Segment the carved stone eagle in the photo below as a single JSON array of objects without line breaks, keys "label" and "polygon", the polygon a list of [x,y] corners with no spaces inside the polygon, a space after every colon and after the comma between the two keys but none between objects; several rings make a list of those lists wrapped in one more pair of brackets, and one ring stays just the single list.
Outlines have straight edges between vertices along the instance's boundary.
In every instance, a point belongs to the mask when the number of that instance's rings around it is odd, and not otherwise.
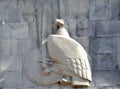
[{"label": "carved stone eagle", "polygon": [[88,56],[84,48],[76,41],[70,37],[69,36],[68,32],[67,31],[64,27],[62,23],[61,25],[59,21],[58,20],[59,26],[59,28],[57,34],[53,35],[50,35],[47,40],[48,53],[50,57],[53,61],[57,63],[61,71],[61,74],[66,75],[68,75],[72,77],[72,83],[73,87],[74,85],[77,86],[75,85],[82,86],[89,86],[89,82],[93,81],[92,80],[90,65],[88,60]]}]

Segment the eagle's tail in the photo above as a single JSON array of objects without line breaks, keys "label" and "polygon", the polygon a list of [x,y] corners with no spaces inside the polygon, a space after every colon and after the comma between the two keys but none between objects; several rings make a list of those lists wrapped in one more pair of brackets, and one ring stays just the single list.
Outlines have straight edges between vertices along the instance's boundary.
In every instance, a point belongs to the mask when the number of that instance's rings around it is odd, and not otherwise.
[{"label": "eagle's tail", "polygon": [[72,86],[75,87],[81,87],[79,86],[83,87],[86,87],[90,85],[89,81],[78,77],[79,76],[72,76]]}]

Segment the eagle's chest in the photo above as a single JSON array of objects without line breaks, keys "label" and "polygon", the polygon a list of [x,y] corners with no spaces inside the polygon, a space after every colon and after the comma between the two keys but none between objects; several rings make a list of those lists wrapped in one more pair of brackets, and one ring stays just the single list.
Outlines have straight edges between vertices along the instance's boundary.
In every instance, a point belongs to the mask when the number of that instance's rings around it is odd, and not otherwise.
[{"label": "eagle's chest", "polygon": [[66,37],[69,37],[69,35],[67,31],[64,27],[60,28],[59,28],[57,32],[58,35],[62,35]]}]

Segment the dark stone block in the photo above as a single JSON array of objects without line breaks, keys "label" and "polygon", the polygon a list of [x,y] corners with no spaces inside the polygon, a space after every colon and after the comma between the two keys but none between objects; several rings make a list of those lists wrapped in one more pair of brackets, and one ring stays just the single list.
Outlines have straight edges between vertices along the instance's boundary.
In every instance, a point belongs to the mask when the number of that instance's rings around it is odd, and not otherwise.
[{"label": "dark stone block", "polygon": [[120,38],[116,37],[105,37],[103,38],[97,38],[91,39],[90,44],[90,51],[92,54],[96,54],[107,53],[115,53],[119,51],[117,47],[119,47],[118,44],[119,43],[118,40]]},{"label": "dark stone block", "polygon": [[93,71],[93,81],[96,87],[97,86],[107,86],[105,87],[110,86],[119,86],[120,82],[119,79],[120,81],[120,72],[116,71]]},{"label": "dark stone block", "polygon": [[20,22],[21,17],[20,19],[21,15],[21,13],[19,12],[21,12],[18,8],[17,4],[17,0],[13,0],[9,1],[10,0],[6,1],[7,5],[6,3],[6,8],[7,8],[5,13],[6,15],[5,22],[9,23],[13,23]]},{"label": "dark stone block", "polygon": [[80,21],[82,22],[77,22],[76,29],[76,36],[81,37],[94,37],[95,35],[95,22],[89,21],[91,22],[85,21]]},{"label": "dark stone block", "polygon": [[[77,20],[82,19],[82,17],[83,17],[87,19],[88,19],[89,5],[89,0],[71,0],[71,12],[71,17]],[[68,0],[69,2],[70,0]],[[66,0],[66,1],[67,1],[67,0]]]},{"label": "dark stone block", "polygon": [[120,14],[120,0],[109,0],[109,6],[110,10],[109,8],[110,12],[110,19],[113,20],[119,20]]},{"label": "dark stone block", "polygon": [[106,37],[115,36],[120,36],[120,21],[98,21],[96,24],[96,35],[100,37],[105,37],[108,36]]},{"label": "dark stone block", "polygon": [[90,0],[90,10],[89,19],[92,20],[105,20],[109,19],[109,11],[108,13],[109,9],[108,4],[108,0]]},{"label": "dark stone block", "polygon": [[93,65],[92,69],[95,70],[107,70],[105,71],[110,70],[115,70],[116,68],[117,63],[116,59],[116,55],[114,54],[102,54],[100,55],[96,55],[95,58],[92,59],[92,65]]}]

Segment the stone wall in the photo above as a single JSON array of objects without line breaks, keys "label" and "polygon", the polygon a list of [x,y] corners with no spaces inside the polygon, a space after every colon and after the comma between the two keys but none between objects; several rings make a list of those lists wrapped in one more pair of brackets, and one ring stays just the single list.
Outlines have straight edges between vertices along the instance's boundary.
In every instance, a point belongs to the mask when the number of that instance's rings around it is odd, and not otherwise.
[{"label": "stone wall", "polygon": [[[66,28],[68,28],[70,33],[71,37],[75,39],[84,46],[91,58],[91,62],[93,77],[93,81],[90,87],[83,89],[116,89],[120,89],[120,33],[120,0],[0,0],[0,89],[74,89],[67,86],[63,86],[59,85],[47,87],[37,85],[28,80],[24,74],[23,68],[24,62],[28,53],[35,48],[42,46],[42,41],[49,35],[56,32],[56,28],[55,21],[56,18],[61,18],[65,19],[66,23]],[[82,89],[84,88],[80,88],[78,89]]]}]

